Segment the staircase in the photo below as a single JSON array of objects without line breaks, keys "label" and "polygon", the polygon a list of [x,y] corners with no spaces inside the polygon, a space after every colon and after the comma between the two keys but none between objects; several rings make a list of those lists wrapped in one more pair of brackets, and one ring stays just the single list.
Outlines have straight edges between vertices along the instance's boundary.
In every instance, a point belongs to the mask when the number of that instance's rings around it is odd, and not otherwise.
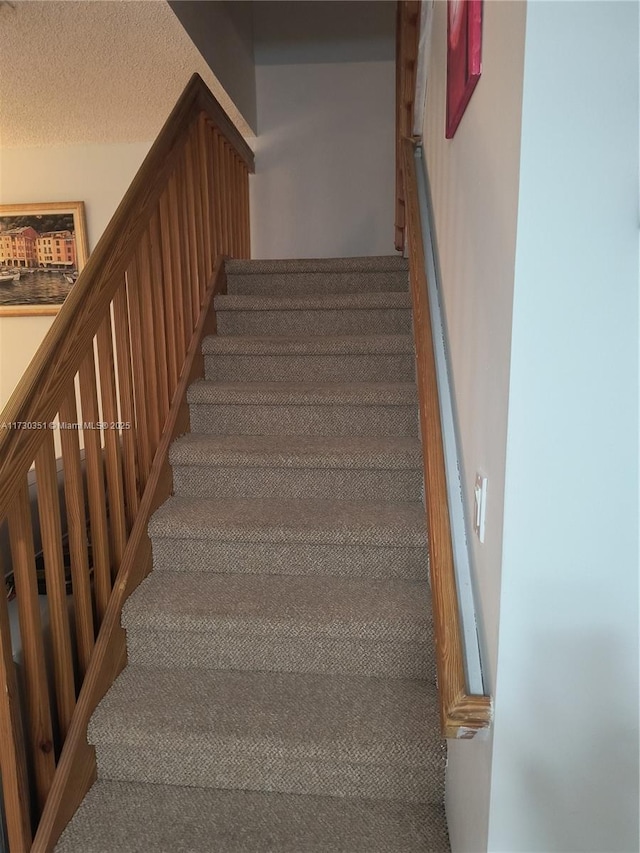
[{"label": "staircase", "polygon": [[58,853],[217,851],[225,853],[401,853],[449,850],[443,807],[444,743],[440,736],[437,704],[410,305],[406,261],[396,257],[309,261],[228,261],[228,294],[215,297],[218,334],[203,341],[207,377],[189,388],[191,433],[176,440],[171,451],[175,493],[155,514],[150,525],[154,570],[129,599],[123,613],[129,663],[93,715],[88,736],[97,753],[98,779],[58,843]]}]

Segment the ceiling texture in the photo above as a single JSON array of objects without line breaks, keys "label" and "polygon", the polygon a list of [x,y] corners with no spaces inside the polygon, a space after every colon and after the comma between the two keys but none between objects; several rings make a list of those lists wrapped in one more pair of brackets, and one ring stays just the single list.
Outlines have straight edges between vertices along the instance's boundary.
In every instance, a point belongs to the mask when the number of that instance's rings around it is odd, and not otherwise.
[{"label": "ceiling texture", "polygon": [[0,3],[0,148],[147,141],[156,136],[193,72],[198,72],[243,133],[254,135],[165,0],[13,0]]}]

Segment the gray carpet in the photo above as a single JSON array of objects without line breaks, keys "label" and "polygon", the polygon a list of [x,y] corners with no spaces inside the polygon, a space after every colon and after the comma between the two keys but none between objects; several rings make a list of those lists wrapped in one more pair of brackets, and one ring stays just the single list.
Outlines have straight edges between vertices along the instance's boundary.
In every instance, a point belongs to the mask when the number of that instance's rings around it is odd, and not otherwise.
[{"label": "gray carpet", "polygon": [[267,498],[287,495],[292,498],[412,502],[420,500],[422,487],[422,461],[419,441],[413,438],[343,437],[222,436],[190,434],[174,443],[171,452],[175,494],[184,496],[220,498]]},{"label": "gray carpet", "polygon": [[217,298],[218,335],[202,342],[207,376],[188,389],[192,432],[176,440],[170,452],[175,492],[149,522],[154,570],[127,601],[122,618],[127,634],[128,664],[92,716],[88,736],[96,751],[99,777],[57,845],[58,853],[211,852],[234,853],[444,853],[449,849],[443,806],[445,743],[440,737],[417,413],[406,261],[397,257],[227,262],[229,294]]},{"label": "gray carpet", "polygon": [[203,347],[206,369],[206,378],[218,382],[274,382],[342,382],[347,375],[351,382],[381,382],[413,381],[415,374],[413,343],[411,335],[360,335],[356,336],[319,336],[313,337],[297,336],[264,337],[252,336],[211,336],[205,339]]}]

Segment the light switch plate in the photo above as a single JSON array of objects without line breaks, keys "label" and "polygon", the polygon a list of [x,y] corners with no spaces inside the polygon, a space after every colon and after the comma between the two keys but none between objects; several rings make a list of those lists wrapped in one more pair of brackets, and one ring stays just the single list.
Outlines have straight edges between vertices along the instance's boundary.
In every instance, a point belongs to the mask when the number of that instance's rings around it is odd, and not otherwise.
[{"label": "light switch plate", "polygon": [[486,509],[487,487],[487,477],[481,473],[477,473],[474,490],[474,515],[473,522],[474,530],[478,536],[480,542],[484,544],[485,538],[485,525]]}]

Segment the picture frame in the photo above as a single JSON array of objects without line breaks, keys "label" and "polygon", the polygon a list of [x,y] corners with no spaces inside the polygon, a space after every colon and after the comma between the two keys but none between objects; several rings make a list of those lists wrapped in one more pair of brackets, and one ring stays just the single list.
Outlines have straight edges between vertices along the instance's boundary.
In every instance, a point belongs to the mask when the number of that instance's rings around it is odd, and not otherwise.
[{"label": "picture frame", "polygon": [[6,204],[0,205],[0,316],[56,315],[88,258],[88,246],[84,203],[80,201],[69,202]]},{"label": "picture frame", "polygon": [[482,0],[447,0],[447,78],[445,138],[449,139],[453,138],[481,75],[482,67]]}]

